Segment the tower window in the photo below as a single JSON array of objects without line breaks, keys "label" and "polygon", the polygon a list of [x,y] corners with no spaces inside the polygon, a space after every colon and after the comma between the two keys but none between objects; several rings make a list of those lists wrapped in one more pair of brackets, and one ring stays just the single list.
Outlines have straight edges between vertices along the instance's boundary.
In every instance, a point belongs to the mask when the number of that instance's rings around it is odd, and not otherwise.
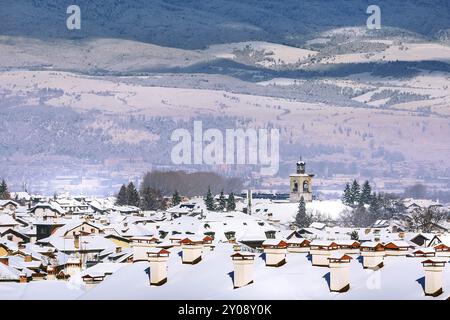
[{"label": "tower window", "polygon": [[298,183],[296,182],[294,182],[293,192],[297,192],[298,190]]},{"label": "tower window", "polygon": [[303,184],[303,192],[309,192],[309,184],[306,180]]}]

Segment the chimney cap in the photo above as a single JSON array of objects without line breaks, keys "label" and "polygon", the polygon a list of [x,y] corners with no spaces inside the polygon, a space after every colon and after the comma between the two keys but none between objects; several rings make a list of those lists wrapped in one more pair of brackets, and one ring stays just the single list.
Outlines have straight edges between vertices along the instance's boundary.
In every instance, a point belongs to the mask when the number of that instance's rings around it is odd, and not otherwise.
[{"label": "chimney cap", "polygon": [[170,253],[171,252],[167,250],[162,248],[151,248],[147,250],[147,254],[149,257],[152,256],[168,256]]},{"label": "chimney cap", "polygon": [[287,248],[288,245],[286,241],[278,239],[267,239],[262,243],[262,247],[265,248],[269,248],[273,247],[280,248]]},{"label": "chimney cap", "polygon": [[448,259],[441,259],[435,258],[432,258],[422,261],[423,266],[425,267],[432,266],[441,267],[445,267],[445,263],[446,264]]},{"label": "chimney cap", "polygon": [[233,260],[254,260],[255,254],[248,252],[237,252],[232,255],[231,256]]},{"label": "chimney cap", "polygon": [[340,263],[350,263],[353,258],[350,256],[349,255],[337,252],[338,253],[333,253],[330,257],[326,258],[331,262]]}]

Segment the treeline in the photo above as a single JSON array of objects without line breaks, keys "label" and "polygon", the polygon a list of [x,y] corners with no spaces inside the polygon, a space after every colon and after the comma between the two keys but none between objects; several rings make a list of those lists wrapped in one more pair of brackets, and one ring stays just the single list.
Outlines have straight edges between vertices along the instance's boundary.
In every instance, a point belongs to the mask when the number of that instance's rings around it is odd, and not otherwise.
[{"label": "treeline", "polygon": [[147,187],[142,188],[139,192],[133,182],[131,182],[127,185],[123,184],[117,195],[116,205],[127,206],[133,206],[141,208],[143,210],[163,210],[167,208],[168,202],[166,198],[165,199],[160,190]]},{"label": "treeline", "polygon": [[367,227],[373,224],[376,220],[383,219],[391,219],[394,215],[403,213],[405,209],[402,199],[394,195],[373,192],[370,183],[366,180],[362,186],[355,179],[351,184],[347,182],[342,198],[342,202],[351,208],[351,210],[346,210],[341,217],[343,221],[356,227]]},{"label": "treeline", "polygon": [[[187,173],[183,171],[153,171],[145,174],[138,190],[133,182],[122,185],[117,195],[116,205],[125,205],[138,207],[144,210],[163,210],[167,208],[169,204],[169,197],[172,198],[172,205],[178,205],[181,201],[181,196],[193,196],[206,194],[208,209],[213,210],[235,210],[234,193],[242,190],[242,183],[240,179],[236,178],[225,178],[215,173],[205,172]],[[220,192],[221,196],[219,200],[219,204],[216,207],[212,195]],[[230,194],[228,198],[225,202],[224,193]]]},{"label": "treeline", "polygon": [[243,187],[242,181],[238,178],[227,178],[211,172],[200,172],[188,173],[184,171],[153,171],[145,174],[142,182],[141,189],[149,188],[158,190],[165,196],[172,196],[176,191],[180,194],[186,196],[192,196],[206,194],[210,185],[210,190],[213,194],[217,194],[222,191],[227,194],[232,193],[238,193],[242,191]]},{"label": "treeline", "polygon": [[424,185],[419,183],[406,188],[403,195],[406,198],[425,199],[429,199],[435,201],[440,201],[438,202],[446,203],[450,202],[450,192],[445,190],[429,191],[427,187]]},{"label": "treeline", "polygon": [[212,211],[233,211],[237,208],[236,207],[235,197],[233,192],[230,193],[226,199],[225,197],[223,189],[220,193],[217,205],[212,194],[210,187],[208,187],[208,191],[205,197],[204,198],[204,202],[207,209],[207,210]]}]

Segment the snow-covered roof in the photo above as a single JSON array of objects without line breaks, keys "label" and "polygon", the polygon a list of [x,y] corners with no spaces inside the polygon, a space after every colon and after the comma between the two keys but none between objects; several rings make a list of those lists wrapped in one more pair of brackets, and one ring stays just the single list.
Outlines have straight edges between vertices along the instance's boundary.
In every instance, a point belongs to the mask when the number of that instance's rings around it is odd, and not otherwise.
[{"label": "snow-covered roof", "polygon": [[90,235],[88,236],[84,236],[80,237],[80,243],[79,248],[76,248],[74,239],[67,239],[60,237],[49,237],[49,243],[59,251],[66,252],[91,251],[101,251],[110,248],[114,248],[116,247],[115,243],[107,239],[102,236],[94,235],[94,236]]},{"label": "snow-covered roof", "polygon": [[[102,282],[79,297],[81,299],[190,299],[233,299],[237,300],[248,299],[252,300],[271,299],[428,299],[436,299],[424,295],[422,284],[416,280],[424,276],[423,266],[419,260],[403,257],[385,257],[385,265],[381,270],[368,272],[362,266],[358,259],[354,259],[349,263],[350,289],[347,293],[338,293],[330,292],[328,282],[323,278],[330,270],[312,266],[306,254],[292,254],[287,256],[287,264],[280,268],[266,268],[264,259],[256,254],[253,269],[253,283],[237,290],[233,289],[233,280],[228,274],[233,268],[233,263],[230,257],[234,252],[231,245],[220,244],[216,248],[214,254],[204,256],[203,261],[195,266],[190,266],[181,264],[177,255],[173,254],[169,257],[168,265],[169,275],[168,281],[165,285],[160,287],[150,286],[148,276],[149,262],[140,262],[126,265]],[[450,292],[450,283],[444,282],[444,292]],[[437,299],[445,299],[449,296],[444,294]],[[277,290],[273,290],[273,283],[277,283]]]},{"label": "snow-covered roof", "polygon": [[19,225],[19,223],[9,215],[7,214],[0,214],[0,226],[14,226]]},{"label": "snow-covered roof", "polygon": [[11,266],[8,266],[0,262],[0,281],[15,281],[19,280],[20,271],[17,269]]}]

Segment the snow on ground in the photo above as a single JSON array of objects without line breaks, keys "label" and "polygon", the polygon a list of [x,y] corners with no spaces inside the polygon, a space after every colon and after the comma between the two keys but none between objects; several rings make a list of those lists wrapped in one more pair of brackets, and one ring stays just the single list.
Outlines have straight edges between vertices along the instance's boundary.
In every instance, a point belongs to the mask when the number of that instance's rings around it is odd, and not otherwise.
[{"label": "snow on ground", "polygon": [[33,281],[25,284],[19,283],[0,283],[0,300],[71,300],[76,299],[85,292],[81,287],[73,285],[69,282],[56,280],[47,280],[43,281]]},{"label": "snow on ground", "polygon": [[[258,41],[249,41],[244,42],[214,45],[205,50],[205,53],[210,54],[218,58],[232,59],[234,60],[238,58],[237,51],[241,52],[245,50],[264,52],[264,59],[257,61],[256,64],[266,67],[271,67],[282,64],[292,64],[304,60],[309,57],[316,55],[319,52],[298,48],[277,44]],[[256,58],[254,53],[250,53],[250,58]]]},{"label": "snow on ground", "polygon": [[[258,199],[253,199],[253,208],[252,210],[255,214],[264,215],[271,212],[273,216],[272,220],[279,220],[283,224],[289,223],[295,220],[298,209],[298,203],[282,202],[278,202],[262,201]],[[334,219],[338,218],[342,212],[347,208],[340,200],[324,200],[322,201],[313,201],[306,204],[307,211],[315,216],[320,215],[323,217],[328,217]]]},{"label": "snow on ground", "polygon": [[392,45],[385,50],[379,52],[365,53],[347,53],[324,58],[321,63],[329,64],[350,63],[365,63],[387,61],[438,61],[450,63],[450,47],[436,43],[403,43],[399,45]]}]

